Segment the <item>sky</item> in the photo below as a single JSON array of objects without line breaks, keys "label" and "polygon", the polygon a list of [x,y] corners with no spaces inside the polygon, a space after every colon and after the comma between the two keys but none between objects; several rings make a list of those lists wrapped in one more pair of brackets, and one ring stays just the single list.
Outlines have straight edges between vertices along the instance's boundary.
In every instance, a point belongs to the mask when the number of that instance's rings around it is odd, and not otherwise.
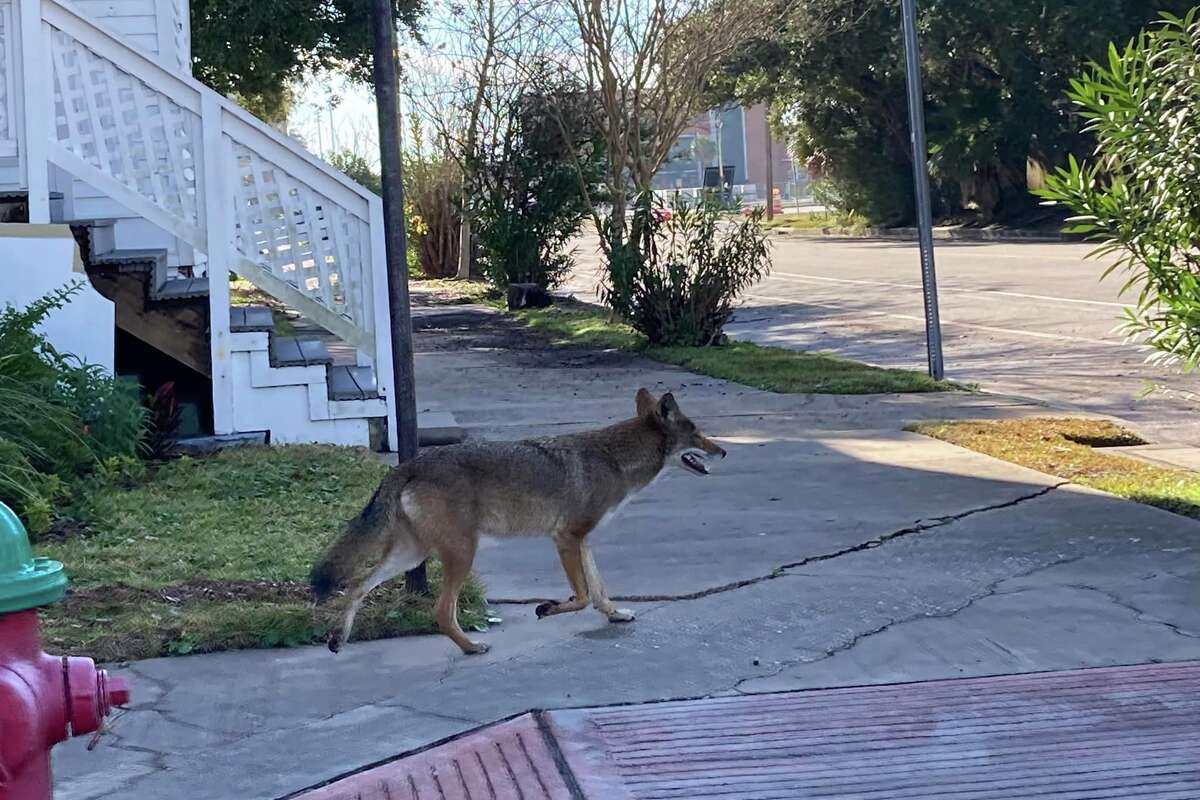
[{"label": "sky", "polygon": [[298,100],[289,118],[289,131],[303,140],[310,151],[326,159],[335,151],[349,150],[364,158],[374,167],[378,166],[378,131],[376,111],[370,87],[355,83],[334,72],[312,77],[301,89]]},{"label": "sky", "polygon": [[[349,150],[362,157],[374,166],[378,165],[378,125],[373,95],[370,87],[347,80],[342,74],[331,72],[311,77],[300,89],[298,100],[288,120],[289,132],[303,140],[310,151],[324,158],[335,152]],[[398,33],[403,65],[401,76],[401,113],[406,116],[412,113],[403,91],[405,71],[419,71],[423,77],[433,76],[444,81],[454,73],[459,59],[452,55],[455,22],[445,23],[458,15],[457,0],[430,0],[424,4],[427,10],[421,22],[421,34],[425,44],[418,44],[405,30]]]}]

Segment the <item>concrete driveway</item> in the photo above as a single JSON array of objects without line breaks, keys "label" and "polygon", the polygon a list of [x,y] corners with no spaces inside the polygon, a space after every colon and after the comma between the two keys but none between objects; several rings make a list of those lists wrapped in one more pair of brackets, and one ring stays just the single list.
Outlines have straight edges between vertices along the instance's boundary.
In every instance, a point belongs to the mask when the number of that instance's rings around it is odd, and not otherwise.
[{"label": "concrete driveway", "polygon": [[485,548],[476,563],[502,623],[479,635],[494,646],[486,656],[464,657],[442,636],[351,644],[337,657],[318,647],[160,659],[125,666],[137,703],[98,750],[87,754],[78,740],[55,752],[59,800],[119,797],[125,800],[268,800],[476,726],[533,708],[555,708],[829,686],[1200,658],[1200,523],[1068,485],[1052,478],[900,431],[905,420],[1037,413],[1045,409],[979,395],[838,398],[772,395],[666,368],[625,354],[551,349],[483,311],[456,310],[419,317],[420,406],[452,411],[472,436],[507,438],[591,427],[630,414],[636,386],[675,390],[684,410],[729,445],[730,455],[710,479],[674,474],[652,487],[596,537],[595,551],[612,590],[639,613],[637,621],[614,627],[592,611],[537,621],[530,602],[567,593],[551,544],[533,539]]}]

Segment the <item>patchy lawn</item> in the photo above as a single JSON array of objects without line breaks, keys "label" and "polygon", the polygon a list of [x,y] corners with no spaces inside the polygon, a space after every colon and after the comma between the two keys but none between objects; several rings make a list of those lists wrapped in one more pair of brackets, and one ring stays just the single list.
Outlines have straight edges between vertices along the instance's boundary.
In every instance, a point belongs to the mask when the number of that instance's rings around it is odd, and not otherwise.
[{"label": "patchy lawn", "polygon": [[581,303],[561,303],[547,309],[513,312],[531,328],[548,334],[560,342],[604,348],[638,351],[655,360],[682,367],[694,372],[778,393],[859,394],[946,391],[964,388],[947,381],[935,381],[922,372],[880,368],[826,354],[805,352],[741,342],[712,347],[650,346],[631,326],[610,320],[604,312]]},{"label": "patchy lawn", "polygon": [[[203,459],[182,458],[154,466],[145,477],[93,479],[76,492],[74,519],[35,544],[36,552],[64,562],[71,582],[67,600],[43,610],[43,631],[49,649],[87,653],[102,662],[242,648],[290,646],[325,640],[333,616],[329,606],[313,610],[307,584],[307,572],[326,544],[365,504],[388,468],[364,450],[321,446],[230,449]],[[378,638],[435,631],[430,599],[409,596],[395,584],[372,592],[357,620],[353,639]],[[463,594],[463,625],[469,627],[484,624],[481,588],[473,582]],[[435,592],[440,573],[432,562],[430,576]]]},{"label": "patchy lawn", "polygon": [[835,232],[863,233],[867,228],[866,220],[859,216],[850,213],[826,211],[805,212],[777,215],[773,220],[762,220],[762,227],[767,230],[827,230]]},{"label": "patchy lawn", "polygon": [[947,423],[922,423],[910,426],[910,430],[1093,488],[1200,520],[1200,474],[1151,464],[1117,453],[1105,452],[1104,448],[1145,444],[1138,436],[1108,421],[1083,419],[1036,418],[996,421],[974,421]]}]

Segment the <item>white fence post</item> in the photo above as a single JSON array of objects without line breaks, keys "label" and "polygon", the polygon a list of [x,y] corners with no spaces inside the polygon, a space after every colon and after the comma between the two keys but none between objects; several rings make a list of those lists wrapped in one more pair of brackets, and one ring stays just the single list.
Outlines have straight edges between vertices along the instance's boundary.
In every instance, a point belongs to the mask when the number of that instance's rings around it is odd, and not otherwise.
[{"label": "white fence post", "polygon": [[396,450],[398,445],[398,427],[395,384],[392,357],[392,327],[389,304],[382,200],[373,195],[369,200],[370,242],[371,263],[362,266],[364,275],[370,277],[367,286],[371,294],[369,301],[374,309],[375,369],[380,396],[387,398],[387,450]]},{"label": "white fence post", "polygon": [[22,144],[28,194],[29,223],[50,223],[49,181],[47,156],[51,117],[50,111],[54,101],[53,76],[49,61],[50,47],[50,31],[42,22],[42,0],[20,0],[21,84],[23,103],[24,136]]},{"label": "white fence post", "polygon": [[229,261],[233,246],[233,217],[232,194],[227,185],[227,179],[232,163],[223,163],[233,157],[222,131],[222,107],[215,93],[206,92],[201,97],[202,148],[200,154],[203,164],[204,229],[207,243],[207,275],[209,283],[211,364],[214,432],[218,434],[234,433],[234,403],[230,328]]}]

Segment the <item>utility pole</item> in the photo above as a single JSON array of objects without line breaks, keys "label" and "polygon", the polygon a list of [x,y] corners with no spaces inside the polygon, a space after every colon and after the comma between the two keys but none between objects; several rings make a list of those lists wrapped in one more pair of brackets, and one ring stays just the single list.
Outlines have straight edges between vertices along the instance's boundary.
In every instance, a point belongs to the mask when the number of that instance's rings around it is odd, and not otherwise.
[{"label": "utility pole", "polygon": [[[399,112],[396,36],[391,0],[369,0],[370,23],[373,52],[373,78],[379,125],[380,157],[392,347],[393,372],[395,385],[390,399],[395,405],[398,430],[393,433],[398,459],[402,463],[415,457],[418,445],[411,315],[407,273],[400,117]],[[429,590],[424,563],[406,574],[406,589],[413,593],[428,594]]]},{"label": "utility pole", "polygon": [[918,215],[919,241],[926,326],[928,369],[930,376],[937,380],[944,378],[944,367],[933,246],[930,193],[927,161],[928,157],[923,110],[923,96],[916,22],[915,0],[902,0],[903,28],[906,56],[906,82],[910,122],[916,209]]},{"label": "utility pole", "polygon": [[769,106],[765,106],[764,111],[765,153],[766,160],[765,165],[765,179],[766,209],[765,216],[768,221],[773,220],[774,216],[773,200],[774,196],[773,153],[773,145],[771,132],[769,124]]}]

